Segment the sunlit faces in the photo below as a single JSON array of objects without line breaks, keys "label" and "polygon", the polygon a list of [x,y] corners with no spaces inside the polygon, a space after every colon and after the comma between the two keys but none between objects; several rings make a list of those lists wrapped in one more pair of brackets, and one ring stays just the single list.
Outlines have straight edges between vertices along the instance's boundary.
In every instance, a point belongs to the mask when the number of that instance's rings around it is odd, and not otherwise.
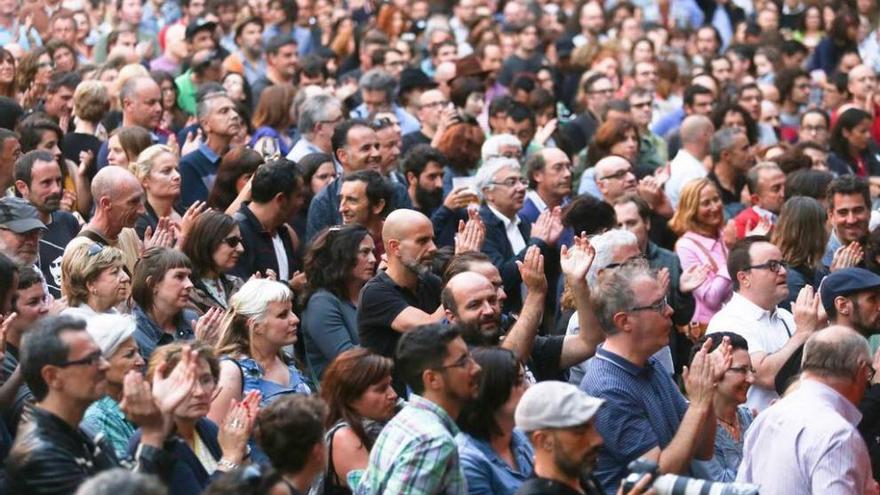
[{"label": "sunlit faces", "polygon": [[62,391],[65,396],[83,404],[89,404],[102,398],[106,393],[106,372],[109,366],[107,360],[102,356],[100,348],[85,330],[69,330],[61,332],[60,338],[68,348],[67,363],[77,363],[61,367],[54,367],[54,372],[47,381],[51,389]]},{"label": "sunlit faces", "polygon": [[505,167],[497,172],[493,175],[492,187],[483,189],[483,193],[488,203],[505,215],[511,218],[522,208],[524,202],[527,186],[527,182],[522,176],[518,169]]},{"label": "sunlit faces", "polygon": [[406,235],[399,240],[399,256],[401,264],[410,271],[419,274],[426,273],[430,268],[435,254],[437,250],[434,240],[433,226],[428,218],[418,219],[416,224],[412,225]]},{"label": "sunlit faces", "polygon": [[142,372],[145,365],[145,361],[140,354],[138,345],[134,337],[130,337],[119,345],[113,354],[107,357],[109,363],[109,367],[106,373],[107,380],[109,383],[121,386],[124,378],[127,373],[132,370]]},{"label": "sunlit faces", "polygon": [[279,346],[289,345],[296,342],[299,319],[292,310],[292,303],[289,301],[273,301],[268,304],[263,319],[255,323],[252,330],[253,334],[270,343]]},{"label": "sunlit faces", "polygon": [[35,283],[29,287],[17,290],[14,300],[14,310],[17,314],[14,327],[27,330],[36,322],[48,314],[49,308],[49,303],[48,299],[43,291],[43,287],[41,283]]},{"label": "sunlit faces", "polygon": [[376,383],[372,384],[355,400],[351,404],[352,409],[362,417],[376,421],[386,421],[393,417],[398,396],[391,385],[392,381],[391,375],[388,375]]},{"label": "sunlit faces", "polygon": [[146,192],[149,196],[160,198],[177,198],[180,196],[181,178],[178,169],[178,160],[173,154],[167,153],[161,153],[156,157],[148,175],[144,179],[142,184]]},{"label": "sunlit faces", "polygon": [[180,419],[195,420],[200,419],[206,416],[210,409],[210,404],[214,397],[216,386],[216,379],[212,373],[210,365],[204,358],[198,357],[197,362],[196,384],[190,393],[181,403],[174,412],[175,416]]},{"label": "sunlit faces", "polygon": [[108,141],[108,165],[117,166],[128,168],[129,160],[127,155],[120,142],[118,135],[112,135]]},{"label": "sunlit faces", "polygon": [[105,268],[94,279],[86,284],[90,294],[97,306],[104,307],[112,307],[123,301],[129,294],[130,282],[130,278],[121,263]]},{"label": "sunlit faces", "polygon": [[539,192],[547,192],[559,197],[565,197],[572,193],[572,184],[571,161],[565,153],[557,149],[548,149],[543,151],[545,163],[544,167],[540,170],[533,173],[533,179],[538,184],[537,188]]},{"label": "sunlit faces", "polygon": [[212,259],[215,265],[220,272],[225,272],[234,268],[244,250],[244,246],[239,227],[236,225],[224,238],[218,245],[212,255]]},{"label": "sunlit faces", "polygon": [[374,253],[375,249],[375,243],[371,235],[367,234],[361,242],[358,248],[355,266],[353,267],[351,276],[355,280],[365,283],[375,276],[377,261]]},{"label": "sunlit faces", "polygon": [[749,247],[749,255],[751,268],[746,271],[746,275],[740,282],[741,290],[747,290],[753,294],[765,295],[773,294],[773,305],[778,304],[788,296],[789,292],[787,284],[787,271],[783,263],[777,266],[779,270],[775,271],[771,268],[776,265],[770,262],[782,262],[782,253],[776,246],[768,242],[756,242]]},{"label": "sunlit faces", "polygon": [[22,181],[17,181],[17,187],[20,193],[40,211],[44,213],[50,213],[56,211],[60,208],[60,202],[62,198],[62,178],[61,171],[56,161],[49,161],[35,160],[31,172],[31,180],[29,186]]},{"label": "sunlit faces", "polygon": [[714,185],[707,185],[700,190],[698,207],[696,217],[696,222],[708,230],[715,231],[721,228],[723,221],[723,205],[717,189]]},{"label": "sunlit faces", "polygon": [[358,224],[367,227],[372,226],[373,219],[381,213],[385,206],[384,201],[380,201],[379,204],[371,205],[367,193],[367,183],[360,180],[351,180],[343,182],[340,188],[340,202],[339,211],[344,225]]},{"label": "sunlit faces", "polygon": [[831,199],[831,209],[829,219],[834,227],[835,234],[840,241],[845,244],[864,240],[868,233],[868,224],[870,217],[870,210],[863,197],[860,193],[846,194],[835,193]]},{"label": "sunlit faces", "polygon": [[185,268],[171,268],[165,272],[161,281],[158,282],[153,289],[154,293],[154,305],[173,309],[182,310],[188,305],[190,292],[191,292],[193,285],[189,277],[192,270]]},{"label": "sunlit faces", "polygon": [[717,393],[724,398],[738,404],[746,403],[747,397],[747,393],[754,380],[754,371],[748,351],[744,349],[735,349],[732,353],[731,365],[724,374],[717,386]]}]

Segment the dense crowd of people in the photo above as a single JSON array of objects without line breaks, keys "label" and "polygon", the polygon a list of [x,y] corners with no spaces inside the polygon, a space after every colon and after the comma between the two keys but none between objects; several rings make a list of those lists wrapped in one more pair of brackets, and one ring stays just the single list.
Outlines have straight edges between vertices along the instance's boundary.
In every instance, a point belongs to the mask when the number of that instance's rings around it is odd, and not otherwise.
[{"label": "dense crowd of people", "polygon": [[880,266],[880,3],[873,0],[599,0],[0,0],[0,490],[0,494],[67,495],[327,494],[491,495],[672,493],[658,488],[677,476],[771,494],[880,494]]}]

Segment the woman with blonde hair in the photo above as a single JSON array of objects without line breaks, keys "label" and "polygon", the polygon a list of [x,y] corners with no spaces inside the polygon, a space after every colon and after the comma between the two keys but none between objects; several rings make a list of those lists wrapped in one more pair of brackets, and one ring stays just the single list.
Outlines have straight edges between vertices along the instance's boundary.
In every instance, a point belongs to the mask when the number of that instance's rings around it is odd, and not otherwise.
[{"label": "woman with blonde hair", "polygon": [[145,213],[138,218],[135,227],[139,237],[143,240],[147,227],[155,232],[161,218],[168,218],[173,225],[180,227],[184,217],[184,212],[178,207],[181,191],[181,179],[178,168],[178,158],[175,150],[166,145],[154,144],[143,150],[138,156],[136,162],[130,164],[129,168],[141,183],[145,193]]},{"label": "woman with blonde hair", "polygon": [[287,155],[293,143],[287,132],[293,123],[292,108],[295,96],[295,91],[291,85],[274,85],[265,89],[260,96],[252,121],[253,125],[256,129],[247,146],[262,153],[268,147],[283,156]]},{"label": "woman with blonde hair", "polygon": [[708,178],[691,180],[682,188],[678,208],[669,223],[670,228],[680,237],[675,246],[675,251],[681,262],[682,271],[686,271],[694,265],[708,266],[710,270],[706,280],[693,291],[696,306],[692,322],[705,325],[732,295],[732,281],[727,269],[728,248],[722,235],[724,224],[724,216],[723,205],[717,188]]},{"label": "woman with blonde hair", "polygon": [[830,234],[826,228],[827,218],[826,209],[815,199],[803,196],[795,196],[786,201],[781,210],[778,223],[774,226],[771,241],[780,249],[787,272],[787,283],[790,295],[778,306],[789,309],[804,286],[809,285],[818,290],[821,280],[829,273],[822,262]]},{"label": "woman with blonde hair", "polygon": [[262,393],[261,408],[284,394],[297,393],[312,394],[312,388],[291,357],[285,353],[284,348],[296,343],[299,320],[292,310],[293,292],[284,284],[273,280],[252,278],[243,285],[230,299],[225,321],[218,341],[215,347],[221,359],[219,381],[220,393],[212,403],[209,417],[216,422],[226,415],[232,400],[239,401],[250,391],[256,390]]},{"label": "woman with blonde hair", "polygon": [[126,269],[122,251],[114,247],[91,242],[70,245],[62,257],[61,266],[61,293],[66,298],[68,307],[62,311],[62,314],[79,317],[87,320],[100,314],[117,312],[117,307],[129,297],[131,286],[131,279]]}]

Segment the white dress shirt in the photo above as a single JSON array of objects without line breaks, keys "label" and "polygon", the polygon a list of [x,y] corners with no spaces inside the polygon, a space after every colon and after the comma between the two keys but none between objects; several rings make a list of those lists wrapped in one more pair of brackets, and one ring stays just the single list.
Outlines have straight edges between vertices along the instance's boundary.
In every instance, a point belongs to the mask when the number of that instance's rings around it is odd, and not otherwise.
[{"label": "white dress shirt", "polygon": [[495,208],[487,203],[487,206],[494,215],[501,220],[505,228],[505,232],[512,249],[514,255],[518,255],[526,247],[527,243],[518,227],[521,222],[521,219],[517,214],[514,218],[514,220],[510,219]]},{"label": "white dress shirt", "polygon": [[737,474],[737,481],[761,485],[761,494],[811,495],[878,494],[878,484],[873,480],[870,458],[864,441],[857,429],[862,415],[850,401],[825,384],[809,378],[803,378],[797,390],[757,416],[745,435],[742,461]]},{"label": "white dress shirt", "polygon": [[[796,330],[794,319],[791,313],[784,309],[778,308],[771,312],[758,306],[735,291],[728,303],[708,322],[707,334],[718,332],[731,332],[742,336],[747,342],[750,354],[753,355],[758,352],[769,354],[777,351],[784,346]],[[747,404],[750,407],[760,411],[768,407],[771,401],[779,397],[775,390],[761,387],[754,383],[749,390]]]},{"label": "white dress shirt", "polygon": [[665,192],[673,207],[676,207],[678,202],[681,191],[685,184],[692,180],[706,177],[708,173],[703,163],[684,149],[680,149],[676,155],[670,163],[670,176],[664,186]]}]

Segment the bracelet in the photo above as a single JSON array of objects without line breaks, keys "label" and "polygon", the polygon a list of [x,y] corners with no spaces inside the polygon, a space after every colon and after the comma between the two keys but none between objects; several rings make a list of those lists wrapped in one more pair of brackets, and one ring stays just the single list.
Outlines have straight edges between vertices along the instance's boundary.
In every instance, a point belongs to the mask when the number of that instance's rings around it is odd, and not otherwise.
[{"label": "bracelet", "polygon": [[222,457],[218,462],[218,468],[222,471],[228,472],[237,469],[239,465],[228,460]]}]

